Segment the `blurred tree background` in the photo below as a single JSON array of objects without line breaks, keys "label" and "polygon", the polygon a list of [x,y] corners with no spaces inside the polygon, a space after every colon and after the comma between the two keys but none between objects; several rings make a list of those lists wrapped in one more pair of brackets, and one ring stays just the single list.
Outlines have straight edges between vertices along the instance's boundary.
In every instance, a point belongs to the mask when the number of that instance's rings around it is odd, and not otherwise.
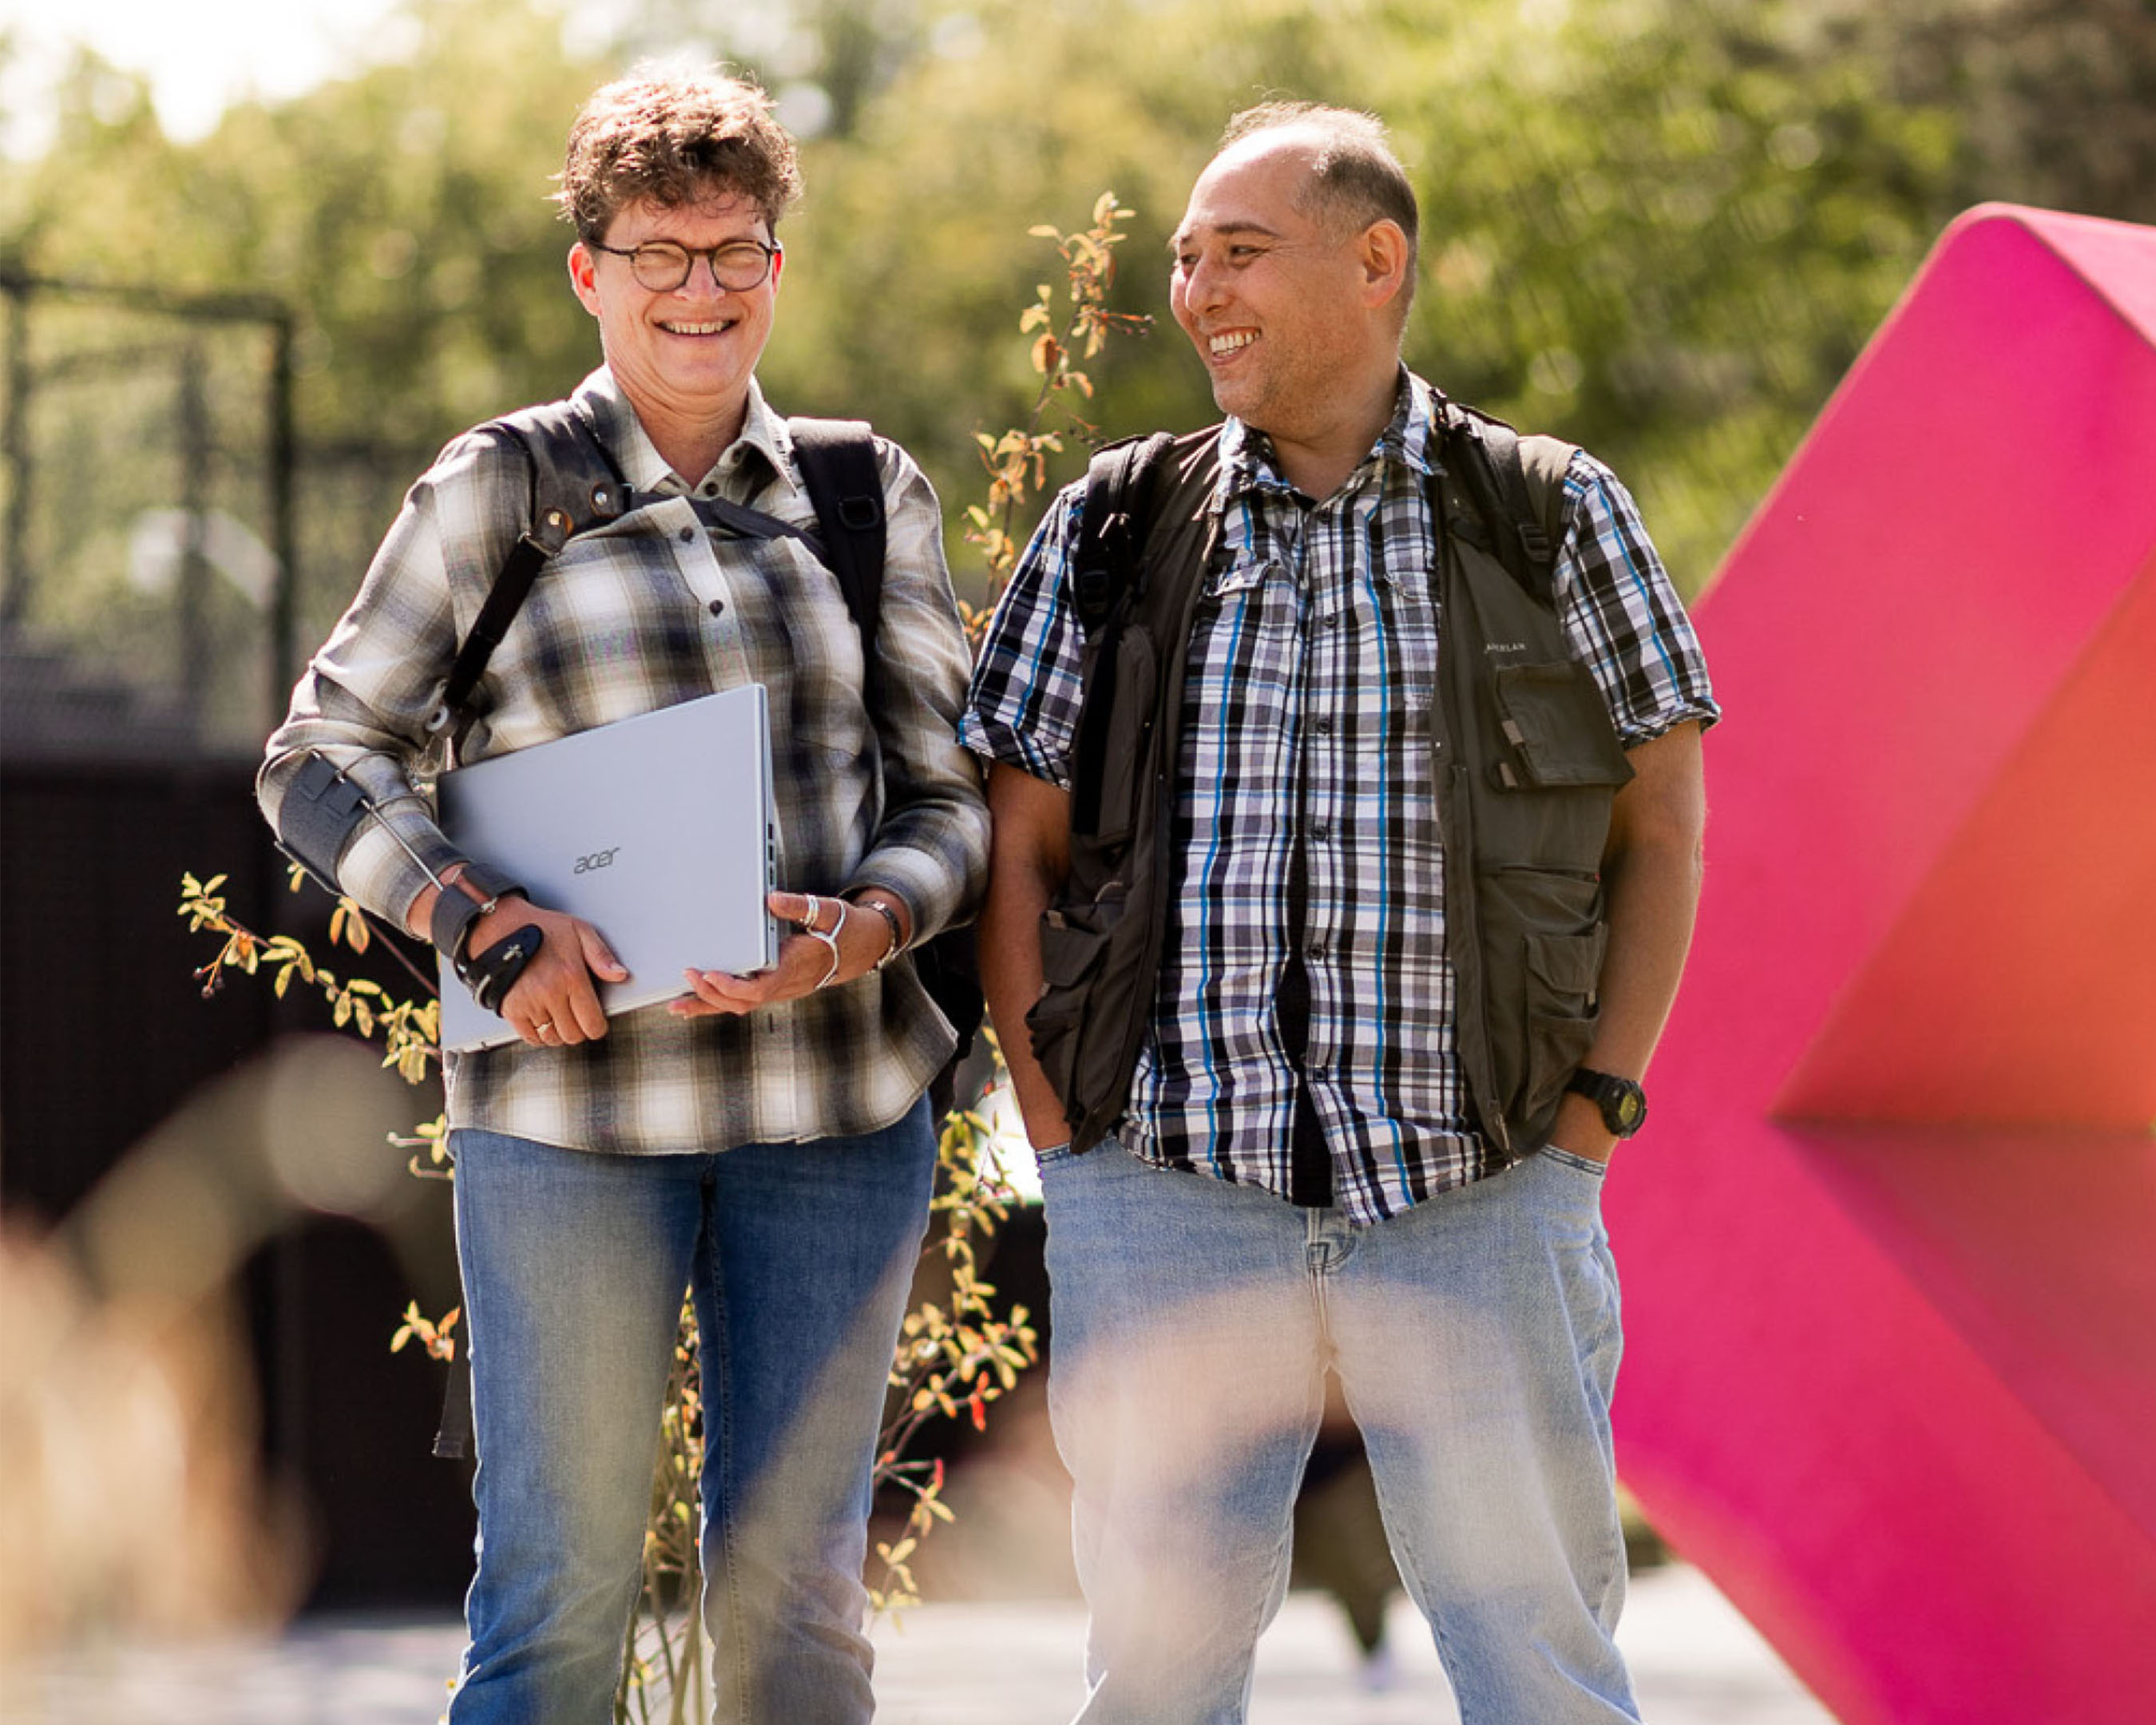
[{"label": "blurred tree background", "polygon": [[789,268],[765,387],[786,411],[865,413],[921,455],[954,515],[980,488],[975,434],[1021,418],[1034,384],[1012,314],[1057,261],[1029,226],[1080,227],[1103,188],[1137,209],[1118,305],[1161,320],[1149,341],[1118,344],[1095,369],[1103,432],[1196,426],[1213,416],[1201,370],[1166,318],[1165,238],[1227,115],[1269,94],[1368,106],[1389,120],[1424,199],[1425,231],[1409,360],[1460,398],[1592,446],[1630,480],[1681,583],[1697,590],[1945,222],[1970,203],[2001,198],[2131,220],[2156,221],[2156,7],[2135,0],[646,0],[603,47],[531,0],[413,0],[408,54],[281,104],[239,105],[198,143],[164,138],[141,83],[85,56],[71,74],[51,150],[0,182],[0,264],[46,275],[281,295],[297,309],[303,641],[317,639],[351,591],[403,486],[442,442],[470,423],[571,388],[598,351],[562,273],[567,234],[545,201],[570,116],[596,83],[645,54],[728,59],[763,78],[806,142],[807,200],[786,227]]}]

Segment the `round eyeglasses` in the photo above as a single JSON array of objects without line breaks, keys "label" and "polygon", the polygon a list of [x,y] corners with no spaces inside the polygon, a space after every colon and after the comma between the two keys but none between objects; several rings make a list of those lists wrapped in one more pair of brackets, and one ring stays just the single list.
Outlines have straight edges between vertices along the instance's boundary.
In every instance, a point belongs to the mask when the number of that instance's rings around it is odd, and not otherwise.
[{"label": "round eyeglasses", "polygon": [[647,290],[657,293],[675,292],[687,282],[697,259],[707,259],[716,285],[727,292],[746,292],[761,285],[783,251],[779,244],[740,239],[711,248],[691,249],[671,241],[649,241],[626,249],[587,240],[591,249],[628,259],[635,280]]}]

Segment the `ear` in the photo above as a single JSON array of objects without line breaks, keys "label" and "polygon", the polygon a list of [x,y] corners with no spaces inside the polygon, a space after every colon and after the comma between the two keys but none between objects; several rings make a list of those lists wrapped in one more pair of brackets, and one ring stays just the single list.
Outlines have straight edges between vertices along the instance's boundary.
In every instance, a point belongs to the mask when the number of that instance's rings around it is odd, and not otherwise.
[{"label": "ear", "polygon": [[588,312],[597,317],[600,310],[596,280],[596,260],[582,241],[578,240],[568,250],[567,263],[573,291]]},{"label": "ear", "polygon": [[785,261],[785,254],[783,245],[773,234],[771,242],[776,249],[771,260],[770,280],[774,294],[779,287]]},{"label": "ear", "polygon": [[1361,238],[1359,259],[1363,277],[1363,295],[1366,305],[1373,311],[1390,304],[1399,297],[1406,284],[1409,249],[1403,229],[1391,219],[1381,219],[1365,229]]}]

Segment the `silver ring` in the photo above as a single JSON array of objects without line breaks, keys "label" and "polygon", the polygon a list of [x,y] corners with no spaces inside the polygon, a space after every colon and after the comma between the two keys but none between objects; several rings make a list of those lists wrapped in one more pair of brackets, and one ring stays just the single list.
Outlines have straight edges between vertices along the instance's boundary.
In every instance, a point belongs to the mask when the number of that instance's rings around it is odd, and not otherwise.
[{"label": "silver ring", "polygon": [[551,1032],[554,1028],[551,1020],[536,1022],[533,1027],[534,1034],[542,1036]]},{"label": "silver ring", "polygon": [[[809,925],[804,932],[825,945],[830,954],[829,968],[821,980],[814,986],[817,991],[828,988],[837,977],[840,966],[839,937],[844,928],[847,919],[845,901],[838,901],[840,906],[840,917],[838,926],[831,931],[822,930]],[[819,903],[812,898],[812,904]]]},{"label": "silver ring", "polygon": [[805,931],[813,934],[822,933],[816,925],[820,914],[822,901],[817,895],[804,895],[808,908],[800,925]]}]

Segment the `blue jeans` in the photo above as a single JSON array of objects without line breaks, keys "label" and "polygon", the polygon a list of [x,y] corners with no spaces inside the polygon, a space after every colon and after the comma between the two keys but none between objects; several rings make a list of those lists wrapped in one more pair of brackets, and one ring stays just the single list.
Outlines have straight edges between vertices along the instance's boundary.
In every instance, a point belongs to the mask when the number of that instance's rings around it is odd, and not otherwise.
[{"label": "blue jeans", "polygon": [[936,1147],[925,1102],[894,1126],[863,1137],[678,1156],[613,1156],[569,1151],[479,1131],[454,1133],[455,1197],[477,1441],[478,1569],[466,1601],[470,1642],[449,1715],[454,1725],[600,1725],[610,1720],[649,1508],[660,1418],[685,1289],[693,1291],[701,1337],[706,1431],[702,1548],[718,1720],[789,1725],[860,1725],[872,1714],[862,1574],[871,1471],[892,1351],[925,1228]]},{"label": "blue jeans", "polygon": [[1621,1345],[1615,1275],[1599,1213],[1600,1168],[1549,1152],[1371,1228],[1199,1174],[1154,1169],[1111,1144],[1080,1156],[1050,1153],[1042,1168],[1055,1312],[1050,1404],[1058,1445],[1073,1478],[1075,1560],[1091,1610],[1083,1725],[1231,1725],[1248,1708],[1255,1645],[1286,1592],[1293,1503],[1321,1418],[1326,1369],[1336,1372],[1367,1445],[1392,1551],[1408,1593],[1429,1624],[1466,1725],[1561,1725],[1637,1718],[1628,1675],[1612,1640],[1626,1584],[1608,1409]]}]

